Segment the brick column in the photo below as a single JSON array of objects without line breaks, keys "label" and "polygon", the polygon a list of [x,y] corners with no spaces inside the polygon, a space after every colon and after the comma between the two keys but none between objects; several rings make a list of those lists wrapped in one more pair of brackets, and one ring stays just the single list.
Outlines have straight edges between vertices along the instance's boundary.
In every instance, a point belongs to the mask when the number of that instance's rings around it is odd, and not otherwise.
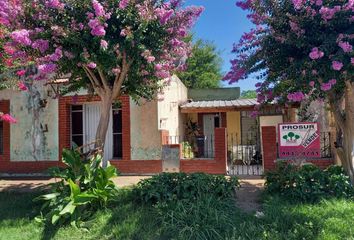
[{"label": "brick column", "polygon": [[262,136],[263,162],[264,170],[271,170],[275,168],[275,162],[277,158],[276,133],[276,128],[273,126],[266,126],[262,127]]},{"label": "brick column", "polygon": [[[1,165],[3,165],[1,163],[6,163],[10,162],[10,123],[3,121],[3,153],[1,154],[0,155],[0,169],[2,169]],[[10,101],[8,100],[1,100],[0,103],[0,111],[4,113],[10,113]]]},{"label": "brick column", "polygon": [[226,132],[226,128],[215,128],[215,145],[214,143],[215,149],[215,159],[217,167],[216,167],[220,172],[221,173],[226,174],[227,158],[227,141],[226,136],[227,138]]}]

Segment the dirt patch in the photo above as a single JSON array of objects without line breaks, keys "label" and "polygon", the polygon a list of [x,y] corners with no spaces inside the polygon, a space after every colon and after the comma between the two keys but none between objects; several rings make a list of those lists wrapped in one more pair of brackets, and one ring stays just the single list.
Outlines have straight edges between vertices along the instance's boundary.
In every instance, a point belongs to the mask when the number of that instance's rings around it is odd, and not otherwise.
[{"label": "dirt patch", "polygon": [[237,202],[237,206],[246,212],[250,213],[252,212],[256,212],[261,210],[260,196],[264,188],[264,180],[262,179],[240,179],[241,187],[237,190],[236,191]]}]

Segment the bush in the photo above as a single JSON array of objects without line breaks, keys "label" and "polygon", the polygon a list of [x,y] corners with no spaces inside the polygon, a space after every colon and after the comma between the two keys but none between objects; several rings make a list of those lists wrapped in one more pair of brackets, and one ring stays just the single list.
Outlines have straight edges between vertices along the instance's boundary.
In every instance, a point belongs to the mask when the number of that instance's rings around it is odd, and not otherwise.
[{"label": "bush", "polygon": [[108,206],[109,202],[114,200],[117,193],[117,189],[111,178],[117,176],[116,168],[109,166],[105,169],[100,166],[102,158],[100,154],[95,154],[90,157],[82,156],[80,152],[76,150],[68,150],[64,149],[62,155],[62,161],[67,167],[63,169],[59,168],[53,168],[49,170],[53,177],[61,178],[61,182],[53,183],[51,193],[37,197],[34,201],[44,201],[41,211],[42,216],[36,220],[43,222],[48,222],[54,225],[59,223],[62,224],[69,222],[72,224],[77,225],[83,220],[87,219],[94,214],[97,209]]},{"label": "bush", "polygon": [[332,166],[325,170],[322,170],[316,166],[311,164],[307,164],[299,167],[284,162],[278,163],[275,171],[270,171],[265,174],[266,182],[265,181],[266,192],[279,194],[287,198],[300,201],[311,202],[317,201],[322,198],[334,197],[347,198],[354,196],[354,191],[353,187],[350,183],[349,177],[345,174],[342,168],[338,166]]},{"label": "bush", "polygon": [[239,180],[235,177],[226,178],[223,176],[200,173],[187,174],[185,173],[162,173],[151,178],[140,181],[133,190],[137,200],[147,203],[167,202],[171,201],[180,200],[194,201],[202,196],[207,195],[213,196],[220,199],[230,197],[234,192],[235,187],[239,187]]}]

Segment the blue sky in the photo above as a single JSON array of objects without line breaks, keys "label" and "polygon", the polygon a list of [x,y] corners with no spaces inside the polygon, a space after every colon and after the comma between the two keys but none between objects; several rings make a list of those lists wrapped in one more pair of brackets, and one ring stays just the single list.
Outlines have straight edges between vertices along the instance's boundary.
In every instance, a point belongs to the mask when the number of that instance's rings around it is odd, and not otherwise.
[{"label": "blue sky", "polygon": [[[185,0],[186,5],[191,5],[204,6],[205,10],[196,24],[194,28],[195,37],[214,42],[221,54],[223,61],[223,71],[227,72],[231,66],[229,62],[233,57],[231,53],[233,43],[238,41],[243,33],[248,31],[253,26],[247,18],[246,19],[247,12],[235,6],[236,0]],[[254,79],[247,79],[233,85],[241,87],[241,90],[255,89],[254,85],[257,81]],[[229,87],[228,83],[223,82],[224,86]]]}]

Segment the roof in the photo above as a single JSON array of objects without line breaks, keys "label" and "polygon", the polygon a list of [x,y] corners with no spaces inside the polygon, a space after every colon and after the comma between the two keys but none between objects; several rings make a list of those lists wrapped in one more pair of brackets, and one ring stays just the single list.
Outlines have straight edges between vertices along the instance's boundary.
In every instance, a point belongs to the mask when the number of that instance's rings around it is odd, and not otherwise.
[{"label": "roof", "polygon": [[195,110],[201,111],[202,110],[206,110],[210,112],[223,110],[224,111],[230,110],[234,110],[238,108],[249,108],[253,107],[257,104],[257,100],[255,99],[239,99],[235,100],[225,100],[203,101],[194,101],[188,102],[180,106],[182,110],[182,112],[189,112]]},{"label": "roof", "polygon": [[240,88],[238,87],[234,87],[232,88],[222,88],[202,89],[188,89],[188,97],[189,99],[193,99],[195,101],[203,101],[224,100],[231,100],[238,99],[240,96]]}]

